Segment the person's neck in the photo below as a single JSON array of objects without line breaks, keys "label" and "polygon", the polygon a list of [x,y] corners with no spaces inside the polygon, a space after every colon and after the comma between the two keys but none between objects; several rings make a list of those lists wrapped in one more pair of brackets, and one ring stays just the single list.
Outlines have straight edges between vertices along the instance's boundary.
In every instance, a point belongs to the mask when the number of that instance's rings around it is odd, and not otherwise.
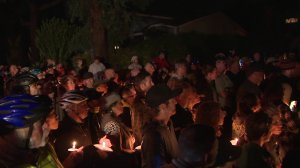
[{"label": "person's neck", "polygon": [[84,123],[84,120],[80,118],[80,117],[75,114],[72,113],[74,112],[68,112],[67,114],[70,120],[72,120],[76,123],[80,124]]},{"label": "person's neck", "polygon": [[254,84],[258,86],[259,86],[259,83],[254,79],[250,77],[251,78],[247,78],[249,79],[247,80]]},{"label": "person's neck", "polygon": [[168,125],[168,124],[170,117],[166,118],[168,119],[155,119],[156,121],[163,124],[164,125]]}]

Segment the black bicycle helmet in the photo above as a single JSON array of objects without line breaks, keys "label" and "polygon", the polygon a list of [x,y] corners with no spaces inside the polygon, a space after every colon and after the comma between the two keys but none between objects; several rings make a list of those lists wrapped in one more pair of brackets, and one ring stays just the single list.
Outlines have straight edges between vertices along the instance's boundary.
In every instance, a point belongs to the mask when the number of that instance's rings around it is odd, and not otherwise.
[{"label": "black bicycle helmet", "polygon": [[29,73],[25,73],[21,74],[16,76],[16,77],[9,79],[9,81],[7,83],[8,95],[13,94],[30,94],[30,90],[29,85],[33,84],[38,82],[38,78],[35,76]]}]

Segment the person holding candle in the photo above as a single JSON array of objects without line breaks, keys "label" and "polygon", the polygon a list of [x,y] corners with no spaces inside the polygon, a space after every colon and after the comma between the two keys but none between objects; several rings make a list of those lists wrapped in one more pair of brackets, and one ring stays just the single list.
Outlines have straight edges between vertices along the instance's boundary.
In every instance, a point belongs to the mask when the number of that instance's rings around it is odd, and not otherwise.
[{"label": "person holding candle", "polygon": [[120,95],[117,94],[113,92],[109,95],[105,97],[105,109],[106,113],[103,116],[101,122],[102,129],[108,137],[110,137],[113,147],[116,151],[121,151],[129,153],[134,153],[134,147],[135,139],[133,135],[132,130],[122,122],[120,116],[123,112],[123,106],[122,104]]},{"label": "person holding candle", "polygon": [[248,143],[244,145],[243,146],[242,152],[240,157],[237,161],[237,167],[242,168],[256,167],[265,168],[269,168],[273,167],[273,163],[274,163],[269,152],[263,147],[264,144],[269,141],[272,134],[271,131],[272,120],[266,113],[262,112],[257,112],[259,113],[254,113],[250,114],[246,121],[245,127]]},{"label": "person holding candle", "polygon": [[[64,110],[65,114],[64,119],[63,119],[59,128],[53,135],[54,141],[54,146],[58,156],[62,163],[65,165],[70,163],[70,157],[73,157],[74,165],[79,164],[83,156],[82,149],[81,147],[85,146],[92,145],[91,133],[90,133],[88,120],[86,120],[88,116],[88,111],[87,98],[79,93],[75,92],[66,92],[59,101],[60,107]],[[74,141],[76,141],[76,148],[80,149],[80,150],[73,152],[67,150],[72,147]]]},{"label": "person holding candle", "polygon": [[239,146],[233,146],[228,140],[223,137],[222,136],[222,128],[224,121],[225,115],[226,115],[225,111],[223,111],[220,104],[216,102],[212,102],[207,102],[201,103],[195,106],[196,115],[195,122],[197,124],[201,124],[213,127],[215,129],[216,135],[218,142],[218,149],[216,154],[217,156],[214,164],[213,160],[212,159],[210,163],[211,165],[209,166],[223,166],[231,164],[234,164],[234,161],[239,157],[240,153],[241,150]]}]

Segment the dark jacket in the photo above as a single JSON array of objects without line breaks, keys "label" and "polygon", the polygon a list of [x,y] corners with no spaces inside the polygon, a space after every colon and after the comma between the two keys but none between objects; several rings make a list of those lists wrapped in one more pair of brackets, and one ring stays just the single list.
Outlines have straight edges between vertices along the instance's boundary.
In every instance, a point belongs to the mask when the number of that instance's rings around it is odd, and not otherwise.
[{"label": "dark jacket", "polygon": [[146,125],[143,132],[142,154],[142,167],[145,168],[156,168],[162,166],[162,165],[171,163],[172,159],[177,157],[178,151],[178,145],[173,126],[172,122],[171,121],[166,125],[156,122],[152,122]]},{"label": "dark jacket", "polygon": [[239,159],[237,161],[237,167],[240,168],[272,168],[272,162],[270,154],[263,148],[258,145],[254,143],[248,143],[243,146],[241,155]]},{"label": "dark jacket", "polygon": [[75,141],[77,142],[76,148],[80,148],[82,146],[92,145],[91,133],[90,135],[89,124],[89,122],[83,123],[81,124],[77,123],[67,116],[65,116],[65,117],[61,123],[60,127],[54,135],[55,137],[54,147],[58,157],[62,162],[69,154],[68,148],[72,148],[72,142]]}]

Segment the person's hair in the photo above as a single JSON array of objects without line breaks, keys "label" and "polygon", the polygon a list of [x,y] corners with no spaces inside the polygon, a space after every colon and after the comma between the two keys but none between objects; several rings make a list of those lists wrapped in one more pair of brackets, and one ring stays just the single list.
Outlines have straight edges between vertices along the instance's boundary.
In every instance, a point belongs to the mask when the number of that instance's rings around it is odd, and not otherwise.
[{"label": "person's hair", "polygon": [[284,95],[283,88],[280,81],[276,80],[271,80],[267,82],[266,83],[263,88],[263,104],[274,103],[272,104],[277,105],[281,104],[283,96]]},{"label": "person's hair", "polygon": [[196,114],[195,123],[200,124],[202,124],[210,126],[214,128],[216,128],[220,125],[218,125],[220,119],[220,115],[221,107],[219,103],[211,101],[207,102],[206,102],[198,104],[195,106]]},{"label": "person's hair", "polygon": [[128,84],[122,87],[121,88],[119,94],[124,100],[124,95],[129,94],[131,93],[131,89],[135,87],[131,84]]},{"label": "person's hair", "polygon": [[142,91],[139,86],[144,80],[145,78],[149,76],[150,78],[151,76],[148,72],[144,71],[141,71],[134,79],[134,83],[135,87],[138,92],[142,92]]},{"label": "person's hair", "polygon": [[207,154],[211,151],[216,138],[215,134],[215,130],[211,127],[206,125],[196,124],[195,124],[184,129],[181,133],[178,141],[179,151],[179,158],[192,164],[195,163],[203,162],[205,160],[202,160],[205,156]]},{"label": "person's hair", "polygon": [[261,137],[269,132],[272,121],[272,120],[266,113],[262,112],[256,112],[258,113],[254,113],[250,114],[246,120],[245,129],[248,141],[256,141],[260,139]]},{"label": "person's hair", "polygon": [[214,71],[215,67],[216,66],[209,64],[204,65],[202,68],[201,67],[203,75],[206,76],[210,73],[212,73]]},{"label": "person's hair", "polygon": [[256,105],[257,105],[257,99],[258,99],[256,95],[254,94],[249,93],[249,94],[244,95],[238,102],[237,111],[237,115],[242,119],[246,119],[246,118],[249,114],[253,113],[252,108],[253,107]]},{"label": "person's hair", "polygon": [[69,75],[66,75],[62,77],[60,81],[61,85],[65,87],[67,86],[67,82],[71,80],[73,80],[75,84],[75,82],[76,82],[74,77],[73,77]]}]

